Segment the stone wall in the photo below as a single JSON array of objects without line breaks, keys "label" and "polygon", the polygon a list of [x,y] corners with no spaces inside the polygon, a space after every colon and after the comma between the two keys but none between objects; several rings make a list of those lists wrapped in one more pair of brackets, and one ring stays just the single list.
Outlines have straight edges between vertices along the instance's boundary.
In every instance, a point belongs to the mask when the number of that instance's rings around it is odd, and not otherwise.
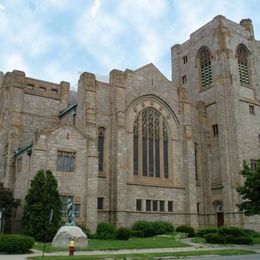
[{"label": "stone wall", "polygon": [[[180,45],[172,46],[173,82],[178,85],[182,85],[188,90],[193,106],[193,127],[194,139],[205,155],[201,157],[203,166],[198,169],[204,180],[201,187],[201,192],[198,199],[204,203],[205,213],[210,214],[214,214],[215,209],[213,204],[219,202],[224,203],[225,223],[242,224],[244,220],[237,213],[236,205],[239,199],[235,188],[242,181],[239,173],[243,159],[259,158],[260,154],[259,149],[259,121],[256,117],[259,106],[259,73],[256,66],[259,62],[259,43],[254,40],[253,27],[250,20],[243,20],[240,25],[228,20],[222,16],[217,16],[212,21],[193,33],[188,41]],[[213,82],[210,88],[202,90],[200,83],[200,69],[198,61],[198,52],[202,46],[206,46],[210,49],[211,55],[211,63]],[[251,84],[248,88],[240,86],[236,50],[237,46],[242,43],[249,49],[250,54],[249,75],[250,73]],[[249,115],[249,109],[248,107],[250,103],[255,106],[256,116]],[[213,132],[212,125],[218,124],[219,133],[218,136],[213,136]],[[198,102],[204,105],[205,115],[198,111]],[[209,225],[216,224],[213,216],[205,220]],[[187,80],[183,84],[182,77],[186,75]],[[187,56],[188,62],[184,63],[183,56]],[[210,190],[204,186],[212,187]],[[208,156],[205,151],[209,152]]]},{"label": "stone wall", "polygon": [[[130,226],[137,220],[167,220],[175,225],[189,224],[197,228],[217,225],[216,212],[225,212],[225,224],[245,225],[247,227],[256,227],[260,222],[259,218],[246,218],[237,212],[236,205],[239,200],[235,187],[242,182],[239,172],[243,159],[247,160],[260,158],[260,144],[259,140],[260,128],[260,89],[259,85],[260,45],[254,38],[252,23],[247,19],[238,24],[218,15],[210,22],[190,35],[190,39],[182,44],[172,46],[172,81],[168,80],[152,63],[135,70],[111,70],[108,83],[97,81],[94,74],[87,72],[82,73],[79,80],[77,98],[72,100],[69,89],[69,83],[63,81],[59,84],[39,80],[27,77],[24,72],[15,71],[0,75],[0,181],[13,190],[16,197],[23,199],[28,188],[28,182],[40,168],[52,170],[58,180],[60,194],[74,196],[77,203],[81,205],[81,215],[77,222],[85,224],[94,232],[98,222],[109,222],[122,226]],[[152,108],[160,114],[168,132],[169,176],[164,178],[163,169],[159,178],[143,176],[140,172],[134,176],[133,165],[133,128],[135,120],[144,109]],[[236,48],[242,42],[249,50],[250,85],[246,87],[240,85],[236,52]],[[212,85],[208,88],[202,89],[198,53],[202,46],[208,47],[210,52],[212,75]],[[146,212],[144,205],[141,211],[136,210],[136,199],[153,200],[173,201],[173,212]],[[56,172],[57,150],[73,151],[76,155],[75,173]],[[102,173],[98,169],[98,127],[104,127],[104,160]],[[21,171],[17,171],[18,157],[14,156],[15,152],[29,144],[33,144],[33,152],[30,159],[26,153],[18,153],[23,162]],[[104,198],[104,209],[97,209],[97,197]],[[17,210],[17,215],[15,227],[19,228],[19,222],[22,212],[22,207]],[[7,160],[7,173],[3,178],[3,168],[4,156]],[[249,105],[254,106],[255,114],[249,114]],[[218,134],[214,135],[213,127],[218,124]]]}]

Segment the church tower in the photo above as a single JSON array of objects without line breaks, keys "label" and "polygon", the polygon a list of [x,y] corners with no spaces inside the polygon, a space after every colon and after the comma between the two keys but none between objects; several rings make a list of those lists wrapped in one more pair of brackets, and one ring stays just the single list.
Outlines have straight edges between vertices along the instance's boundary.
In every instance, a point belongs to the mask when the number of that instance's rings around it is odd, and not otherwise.
[{"label": "church tower", "polygon": [[257,220],[252,217],[246,218],[239,214],[236,205],[240,199],[235,188],[241,183],[242,179],[239,173],[241,169],[243,160],[251,161],[253,167],[256,159],[260,157],[259,135],[260,131],[260,94],[260,89],[259,85],[260,73],[256,68],[260,65],[259,57],[260,51],[260,43],[254,39],[254,31],[251,19],[243,20],[238,24],[229,20],[222,16],[217,16],[213,20],[196,31],[191,35],[189,40],[180,45],[172,46],[172,78],[174,83],[187,89],[192,102],[193,120],[193,129],[195,153],[195,159],[197,186],[197,208],[199,215],[200,226],[210,225],[237,224],[253,225],[257,226]]}]

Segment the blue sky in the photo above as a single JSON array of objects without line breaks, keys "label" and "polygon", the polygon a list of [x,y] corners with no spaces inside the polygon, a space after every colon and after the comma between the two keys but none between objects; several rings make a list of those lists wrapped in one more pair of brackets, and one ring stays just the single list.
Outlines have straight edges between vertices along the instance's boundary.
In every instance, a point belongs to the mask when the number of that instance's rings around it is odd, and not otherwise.
[{"label": "blue sky", "polygon": [[27,76],[57,82],[64,80],[71,82],[72,87],[76,88],[78,77],[84,70],[100,75],[108,75],[112,69],[136,69],[152,61],[170,80],[171,75],[170,52],[171,46],[177,43],[181,43],[188,39],[191,33],[212,19],[219,13],[236,22],[246,18],[251,18],[254,25],[256,39],[260,40],[260,0],[254,0],[219,0],[215,1],[205,0],[73,0],[0,0],[0,37],[1,41],[0,56],[0,70],[5,72],[17,69],[25,71]]}]

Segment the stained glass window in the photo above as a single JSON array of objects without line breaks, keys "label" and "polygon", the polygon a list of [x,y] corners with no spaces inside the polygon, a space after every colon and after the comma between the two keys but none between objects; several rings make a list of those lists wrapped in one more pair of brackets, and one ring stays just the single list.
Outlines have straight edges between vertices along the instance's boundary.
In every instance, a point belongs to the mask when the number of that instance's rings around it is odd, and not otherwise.
[{"label": "stained glass window", "polygon": [[[133,132],[133,171],[134,175],[160,178],[163,171],[164,171],[163,177],[167,179],[169,174],[168,157],[168,132],[165,120],[159,112],[153,108],[147,108],[140,112],[136,119],[134,123]],[[160,160],[164,160],[161,164]],[[163,158],[160,158],[162,154]],[[143,172],[138,172],[141,170]]]}]

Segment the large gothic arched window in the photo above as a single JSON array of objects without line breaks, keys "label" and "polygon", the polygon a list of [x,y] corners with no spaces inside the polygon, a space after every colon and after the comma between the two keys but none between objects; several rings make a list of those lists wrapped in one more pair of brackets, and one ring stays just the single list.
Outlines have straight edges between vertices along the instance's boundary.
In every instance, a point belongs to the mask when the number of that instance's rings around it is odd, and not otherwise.
[{"label": "large gothic arched window", "polygon": [[248,56],[249,52],[246,47],[242,44],[240,44],[237,49],[236,55],[238,60],[239,73],[240,83],[243,86],[249,86],[249,80],[248,63]]},{"label": "large gothic arched window", "polygon": [[153,108],[147,108],[140,112],[137,117],[134,123],[133,132],[133,170],[135,176],[142,176],[160,178],[168,178],[169,174],[168,149],[168,132],[165,120],[159,112]]},{"label": "large gothic arched window", "polygon": [[212,82],[212,77],[211,60],[211,56],[210,52],[207,47],[202,47],[199,52],[199,56],[200,73],[201,83],[202,89],[205,89],[211,86]]}]

